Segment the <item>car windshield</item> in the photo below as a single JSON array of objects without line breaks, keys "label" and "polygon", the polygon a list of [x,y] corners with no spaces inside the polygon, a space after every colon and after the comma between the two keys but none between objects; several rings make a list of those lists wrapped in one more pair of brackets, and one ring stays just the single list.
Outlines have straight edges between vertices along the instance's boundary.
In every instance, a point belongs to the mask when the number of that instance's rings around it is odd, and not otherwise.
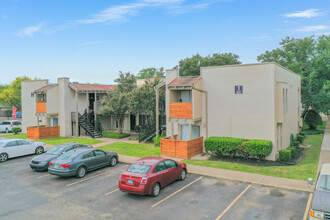
[{"label": "car windshield", "polygon": [[317,187],[316,188],[320,190],[323,190],[330,191],[330,175],[320,175],[317,185]]},{"label": "car windshield", "polygon": [[73,160],[79,153],[73,152],[69,152],[63,155],[58,158],[60,160],[68,161],[69,162]]},{"label": "car windshield", "polygon": [[152,166],[146,165],[138,164],[134,164],[130,166],[127,171],[132,173],[143,174],[147,174],[149,171],[151,167]]},{"label": "car windshield", "polygon": [[57,146],[54,147],[49,150],[48,151],[47,153],[49,154],[58,155],[62,152],[63,148],[59,147],[55,147]]}]

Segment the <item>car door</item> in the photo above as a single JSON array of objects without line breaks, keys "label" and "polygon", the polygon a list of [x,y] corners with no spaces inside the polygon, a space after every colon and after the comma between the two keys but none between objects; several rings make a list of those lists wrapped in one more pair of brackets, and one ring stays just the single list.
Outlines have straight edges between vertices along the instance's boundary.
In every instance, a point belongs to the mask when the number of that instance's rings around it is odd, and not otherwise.
[{"label": "car door", "polygon": [[30,142],[23,140],[19,140],[17,141],[18,145],[18,148],[21,152],[22,154],[20,155],[23,155],[34,154],[35,152],[36,147]]},{"label": "car door", "polygon": [[94,159],[95,159],[94,155],[92,151],[88,152],[87,152],[82,155],[82,159],[84,163],[87,168],[87,170],[92,170],[96,168],[97,164],[96,164]]},{"label": "car door", "polygon": [[154,169],[156,173],[160,183],[162,187],[170,183],[170,180],[168,178],[167,170],[166,170],[164,162],[163,161],[159,163],[155,166],[155,169]]},{"label": "car door", "polygon": [[179,169],[176,164],[177,163],[172,160],[166,160],[164,161],[165,167],[167,172],[166,173],[167,179],[168,177],[169,183],[170,183],[178,179],[179,174],[180,172],[178,171]]},{"label": "car door", "polygon": [[7,144],[3,147],[4,151],[8,154],[9,158],[21,156],[21,153],[19,149],[18,150],[18,146],[17,141],[9,141],[11,142],[7,142]]},{"label": "car door", "polygon": [[103,166],[107,166],[109,163],[109,158],[106,154],[106,153],[100,150],[95,150],[94,152],[95,156],[95,160],[98,165],[98,166],[102,167]]},{"label": "car door", "polygon": [[4,125],[2,121],[0,124],[0,132],[4,132]]}]

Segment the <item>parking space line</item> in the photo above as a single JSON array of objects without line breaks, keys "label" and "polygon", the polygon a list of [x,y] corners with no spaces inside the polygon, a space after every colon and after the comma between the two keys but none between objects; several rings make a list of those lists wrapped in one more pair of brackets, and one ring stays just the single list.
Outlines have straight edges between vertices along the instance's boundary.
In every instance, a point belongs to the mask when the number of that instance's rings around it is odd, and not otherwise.
[{"label": "parking space line", "polygon": [[244,193],[252,186],[250,185],[246,187],[235,199],[220,215],[215,219],[218,220],[222,217],[223,217],[224,214],[231,208]]},{"label": "parking space line", "polygon": [[83,179],[79,181],[73,182],[75,183],[68,184],[65,186],[69,186],[77,184],[88,180],[99,176],[107,174],[109,172],[105,172],[100,174],[84,179]]},{"label": "parking space line", "polygon": [[[29,159],[25,159],[13,162],[4,164],[5,165],[0,165],[0,167],[5,167],[15,164],[30,160],[32,159],[30,157]],[[10,162],[9,160],[8,162]]]},{"label": "parking space line", "polygon": [[117,190],[114,190],[105,194],[105,196],[109,195],[119,190],[120,189],[115,189]]},{"label": "parking space line", "polygon": [[309,212],[309,208],[312,200],[313,194],[314,193],[310,193],[308,201],[306,207],[304,215],[303,220],[307,220]]},{"label": "parking space line", "polygon": [[28,170],[32,168],[24,168],[22,169],[18,169],[13,171],[13,172],[17,172],[25,170]]},{"label": "parking space line", "polygon": [[48,176],[50,176],[50,174],[46,174],[46,175],[39,176],[38,179]]},{"label": "parking space line", "polygon": [[203,178],[202,176],[192,182],[183,187],[175,192],[168,196],[162,200],[151,206],[153,207],[150,208],[153,208],[166,200],[178,193],[194,183],[202,179]]}]

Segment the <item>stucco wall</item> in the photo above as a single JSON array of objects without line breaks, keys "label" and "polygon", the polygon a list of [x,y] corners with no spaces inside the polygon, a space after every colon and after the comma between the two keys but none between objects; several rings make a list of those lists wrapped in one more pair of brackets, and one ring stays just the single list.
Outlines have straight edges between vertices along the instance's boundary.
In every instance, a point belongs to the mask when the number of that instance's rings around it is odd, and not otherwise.
[{"label": "stucco wall", "polygon": [[59,98],[59,87],[57,86],[55,87],[50,89],[46,91],[47,97],[46,99],[47,103],[47,113],[58,113],[59,111],[59,104],[58,106]]},{"label": "stucco wall", "polygon": [[[167,87],[168,84],[178,76],[178,70],[174,69],[175,70],[166,70],[166,90],[165,94],[166,98],[165,104],[166,120],[167,127],[166,128],[166,136],[170,136],[174,134],[178,134],[178,127],[177,122],[175,122],[171,123],[169,117],[169,110],[170,96],[170,92]],[[174,100],[174,97],[173,98]]]}]

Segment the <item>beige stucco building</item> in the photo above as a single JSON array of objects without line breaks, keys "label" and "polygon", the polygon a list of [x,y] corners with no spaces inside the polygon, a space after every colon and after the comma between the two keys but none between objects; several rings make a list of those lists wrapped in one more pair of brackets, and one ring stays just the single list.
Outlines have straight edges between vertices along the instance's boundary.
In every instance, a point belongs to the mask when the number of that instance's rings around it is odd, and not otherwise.
[{"label": "beige stucco building", "polygon": [[301,88],[300,76],[275,63],[259,63],[257,64],[248,64],[207,67],[201,68],[201,72],[200,76],[194,77],[180,77],[177,70],[167,70],[166,75],[166,110],[167,136],[172,136],[177,135],[178,140],[188,141],[201,137],[207,138],[212,136],[231,137],[269,140],[273,142],[273,152],[266,158],[270,160],[276,160],[280,149],[287,148],[290,144],[290,135],[299,133],[299,124],[301,104],[300,94]]}]

